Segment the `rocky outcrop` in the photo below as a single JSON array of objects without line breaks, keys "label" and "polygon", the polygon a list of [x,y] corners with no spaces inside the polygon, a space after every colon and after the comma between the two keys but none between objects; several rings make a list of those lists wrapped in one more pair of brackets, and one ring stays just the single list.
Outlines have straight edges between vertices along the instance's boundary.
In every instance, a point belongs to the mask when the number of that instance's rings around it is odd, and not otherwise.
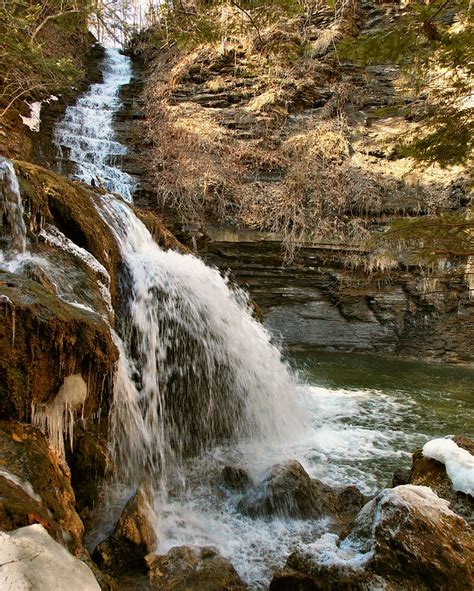
[{"label": "rocky outcrop", "polygon": [[[474,496],[454,490],[452,481],[447,473],[445,464],[439,461],[425,456],[422,449],[418,449],[413,453],[412,465],[408,480],[410,484],[430,487],[438,496],[449,501],[451,509],[460,515],[474,528]],[[461,448],[471,453],[474,466],[474,442],[466,438],[458,436],[453,438],[453,441]]]},{"label": "rocky outcrop", "polygon": [[247,471],[243,468],[239,466],[225,466],[221,473],[222,480],[225,485],[229,488],[233,490],[239,491],[243,491],[252,485],[252,481]]},{"label": "rocky outcrop", "polygon": [[212,547],[203,547],[180,546],[171,549],[166,556],[150,555],[147,559],[149,570],[149,578],[153,589],[164,591],[243,591],[249,588],[243,582],[229,561],[222,556]]},{"label": "rocky outcrop", "polygon": [[78,373],[82,374],[88,386],[87,396],[84,401],[84,416],[88,417],[99,411],[102,388],[111,374],[117,353],[111,338],[110,329],[103,319],[92,313],[66,303],[49,292],[36,282],[15,274],[2,272],[0,276],[0,289],[2,296],[0,303],[3,327],[0,343],[0,417],[24,421],[31,420],[32,407],[51,402],[58,393],[66,377]]},{"label": "rocky outcrop", "polygon": [[342,245],[320,244],[302,244],[292,264],[284,264],[280,242],[276,236],[256,232],[219,229],[210,227],[198,233],[198,252],[211,263],[222,269],[230,269],[237,283],[247,289],[262,311],[265,324],[282,336],[289,347],[329,351],[382,353],[397,356],[443,360],[449,362],[472,362],[474,357],[470,343],[470,335],[474,329],[474,301],[469,298],[462,263],[455,275],[449,273],[433,282],[420,267],[405,267],[397,263],[390,269],[379,269],[367,274],[362,267],[352,268],[346,265],[352,253]]},{"label": "rocky outcrop", "polygon": [[68,467],[49,446],[44,434],[38,428],[11,421],[0,421],[0,530],[9,531],[36,523],[42,525],[54,539],[74,553],[78,553],[82,547],[83,524],[76,511],[75,502],[75,495],[70,482],[70,473]]},{"label": "rocky outcrop", "polygon": [[[25,215],[28,240],[27,252],[20,255],[10,250],[8,240],[5,244],[4,270],[0,274],[0,313],[4,328],[0,337],[0,418],[34,422],[45,430],[57,452],[70,460],[74,485],[78,484],[80,510],[94,505],[107,460],[106,449],[107,419],[111,398],[114,367],[118,354],[109,326],[115,320],[111,302],[118,299],[117,276],[121,263],[118,246],[108,226],[104,223],[95,206],[98,194],[80,184],[69,181],[38,166],[17,162],[16,168]],[[73,379],[78,386],[77,392],[70,388]],[[72,453],[75,438],[77,445]]]},{"label": "rocky outcrop", "polygon": [[145,557],[154,551],[157,542],[152,521],[153,511],[152,507],[153,503],[152,492],[148,484],[142,484],[136,493],[127,503],[111,535],[97,546],[93,554],[93,558],[99,566],[107,572],[119,575],[145,571]]},{"label": "rocky outcrop", "polygon": [[410,591],[415,589],[421,591],[444,590],[460,591],[474,587],[474,576],[472,568],[474,557],[473,531],[463,519],[449,509],[449,504],[438,497],[427,487],[407,485],[383,491],[360,511],[348,536],[340,540],[334,534],[325,534],[322,538],[290,555],[285,567],[274,576],[270,586],[271,591],[293,591],[297,589],[308,591],[363,591],[374,588],[382,588],[388,591]]},{"label": "rocky outcrop", "polygon": [[271,468],[263,481],[256,486],[247,490],[238,505],[240,511],[253,517],[287,516],[306,519],[330,516],[337,520],[339,527],[348,523],[357,513],[364,503],[365,498],[356,487],[351,486],[338,491],[318,480],[311,479],[299,462],[291,460],[285,463],[277,464]]},{"label": "rocky outcrop", "polygon": [[[464,173],[432,166],[413,171],[414,161],[397,153],[398,138],[412,133],[414,117],[394,116],[395,106],[412,99],[398,93],[398,69],[390,65],[370,66],[364,74],[356,65],[341,61],[333,51],[335,38],[358,31],[367,35],[395,21],[394,13],[371,1],[345,5],[346,15],[334,19],[331,11],[319,2],[307,5],[305,14],[261,30],[261,39],[234,38],[226,45],[204,44],[185,52],[167,44],[170,31],[153,30],[136,39],[131,49],[141,50],[151,43],[140,118],[135,107],[128,111],[130,127],[145,114],[131,143],[144,155],[142,172],[135,168],[143,188],[141,199],[164,215],[167,224],[205,259],[234,276],[262,309],[266,323],[291,347],[337,351],[369,352],[458,363],[474,362],[470,338],[474,325],[474,303],[468,290],[467,256],[439,256],[434,272],[429,261],[421,265],[407,248],[398,253],[394,243],[384,252],[374,252],[370,236],[378,236],[394,222],[444,214],[462,217],[469,214],[470,198]],[[200,5],[201,15],[212,22],[213,12]],[[277,63],[279,71],[267,77]],[[283,253],[290,242],[295,249]],[[156,49],[161,33],[163,45]],[[292,55],[289,66],[284,57]]]}]

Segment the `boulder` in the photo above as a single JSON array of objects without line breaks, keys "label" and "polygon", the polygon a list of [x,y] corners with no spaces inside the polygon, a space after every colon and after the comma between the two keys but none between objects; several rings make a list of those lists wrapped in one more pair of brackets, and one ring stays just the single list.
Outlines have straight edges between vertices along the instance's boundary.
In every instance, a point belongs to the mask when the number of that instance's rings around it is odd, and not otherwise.
[{"label": "boulder", "polygon": [[9,533],[0,532],[0,589],[47,591],[100,591],[101,589],[91,570],[85,563],[71,555],[65,548],[53,539],[42,525],[37,524],[15,530]]},{"label": "boulder", "polygon": [[151,555],[146,558],[149,568],[149,578],[153,589],[164,591],[242,591],[248,589],[247,585],[243,582],[230,562],[222,556],[213,547],[202,547],[181,546],[172,548],[165,556]]},{"label": "boulder", "polygon": [[247,471],[243,468],[239,466],[225,466],[221,473],[222,479],[225,485],[229,488],[238,491],[242,491],[248,488],[252,483],[251,479]]},{"label": "boulder", "polygon": [[156,544],[156,538],[152,522],[153,507],[152,492],[149,484],[142,484],[135,494],[127,503],[111,535],[97,546],[93,554],[93,558],[100,568],[109,573],[120,575],[127,571],[146,571],[145,556],[154,551]]},{"label": "boulder", "polygon": [[[429,486],[439,496],[449,501],[451,509],[463,517],[472,526],[474,526],[474,497],[470,494],[455,490],[452,481],[447,472],[445,463],[429,457],[423,453],[423,449],[419,449],[414,452],[412,462],[412,467],[409,476],[409,483],[414,485]],[[460,448],[470,453],[473,457],[471,470],[474,475],[474,441],[458,436],[453,438],[454,443]]]},{"label": "boulder", "polygon": [[315,591],[365,591],[369,589],[382,588],[388,591],[427,591],[440,590],[461,591],[474,588],[474,543],[473,530],[464,519],[449,509],[449,502],[438,497],[429,487],[404,485],[383,491],[360,511],[348,536],[342,539],[329,533],[291,554],[284,568],[275,575],[270,586],[271,591],[292,591],[296,590]]},{"label": "boulder", "polygon": [[238,507],[241,512],[253,517],[278,515],[300,518],[318,518],[331,515],[345,523],[357,514],[365,499],[356,487],[348,487],[340,491],[335,490],[320,481],[310,478],[300,463],[294,460],[274,465],[261,483],[247,492],[240,501]]}]

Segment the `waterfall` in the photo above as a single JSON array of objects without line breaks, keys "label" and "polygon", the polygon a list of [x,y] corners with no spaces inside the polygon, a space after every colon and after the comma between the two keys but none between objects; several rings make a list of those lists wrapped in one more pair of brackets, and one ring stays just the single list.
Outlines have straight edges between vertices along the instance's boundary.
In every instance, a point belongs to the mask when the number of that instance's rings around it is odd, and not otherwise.
[{"label": "waterfall", "polygon": [[131,201],[134,188],[132,177],[116,167],[127,152],[127,148],[115,139],[115,134],[112,123],[114,115],[121,106],[119,95],[120,88],[129,82],[131,77],[130,60],[116,49],[107,49],[103,69],[103,82],[92,85],[86,94],[79,99],[75,105],[68,108],[64,118],[57,126],[55,132],[55,142],[58,146],[61,158],[61,171],[66,172],[65,162],[73,163],[73,177],[90,184],[94,183],[105,186],[107,190],[118,193],[127,201]]},{"label": "waterfall", "polygon": [[260,439],[267,444],[297,438],[306,423],[295,404],[296,385],[278,350],[271,342],[269,333],[252,317],[243,292],[230,289],[224,278],[193,255],[161,250],[145,226],[125,203],[111,195],[100,196],[99,211],[114,233],[129,273],[130,292],[127,318],[122,320],[123,351],[128,369],[118,376],[112,418],[112,435],[122,458],[120,464],[129,478],[144,468],[161,473],[166,472],[166,461],[179,462],[181,453],[197,453],[221,440],[229,437]]},{"label": "waterfall", "polygon": [[[108,485],[108,506],[88,536],[91,545],[101,540],[119,515],[124,503],[144,479],[151,485],[156,500],[150,512],[162,551],[181,543],[214,543],[226,549],[230,510],[220,536],[209,539],[208,534],[220,528],[204,526],[214,519],[204,509],[198,516],[185,497],[200,499],[192,493],[197,482],[211,482],[223,461],[240,461],[242,457],[256,472],[268,467],[288,444],[304,440],[311,429],[301,403],[301,389],[265,328],[252,317],[245,292],[230,286],[225,278],[194,255],[162,250],[135,214],[130,203],[133,192],[133,180],[114,166],[114,159],[127,150],[117,142],[113,127],[113,112],[120,106],[119,87],[129,80],[130,68],[127,59],[115,50],[106,50],[104,84],[93,85],[88,93],[69,109],[56,131],[56,140],[65,154],[66,147],[74,166],[73,176],[89,182],[98,178],[111,192],[94,197],[97,211],[113,233],[119,247],[123,264],[120,276],[121,305],[116,311],[115,329],[110,329],[119,353],[114,382],[114,392],[109,418],[109,443],[114,463],[114,477]],[[184,490],[184,496],[176,499],[176,490]],[[270,541],[274,535],[267,531],[265,540]]]},{"label": "waterfall", "polygon": [[2,215],[0,219],[0,227],[3,229],[6,225],[11,242],[11,249],[17,253],[24,253],[26,250],[26,226],[23,218],[24,210],[17,178],[12,162],[0,156],[0,190]]},{"label": "waterfall", "polygon": [[[294,438],[305,429],[305,417],[298,410],[295,400],[297,385],[266,330],[252,318],[244,292],[231,289],[219,272],[192,255],[162,250],[128,204],[111,193],[97,197],[96,208],[116,237],[125,267],[122,292],[126,293],[124,310],[118,320],[114,336],[120,355],[116,376],[110,424],[111,447],[116,459],[119,479],[133,486],[149,474],[165,488],[167,475],[185,456],[198,454],[219,441],[234,440],[259,440],[267,445]],[[104,179],[104,184],[129,202],[133,193],[133,181],[110,162],[127,151],[116,139],[113,127],[113,114],[120,105],[119,88],[130,79],[130,61],[116,50],[106,49],[103,84],[95,84],[66,114],[56,131],[56,140],[60,146],[67,146],[75,168],[74,176],[90,182],[93,178]]]}]

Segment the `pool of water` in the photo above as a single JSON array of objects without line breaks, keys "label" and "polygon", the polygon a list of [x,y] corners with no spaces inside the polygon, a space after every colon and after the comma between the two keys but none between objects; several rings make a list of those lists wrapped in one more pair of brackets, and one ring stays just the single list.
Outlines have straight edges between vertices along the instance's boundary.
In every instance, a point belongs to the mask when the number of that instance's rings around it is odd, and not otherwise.
[{"label": "pool of water", "polygon": [[394,469],[410,467],[412,452],[431,438],[453,434],[474,435],[474,369],[389,360],[373,357],[314,353],[292,355],[290,362],[300,378],[299,396],[295,403],[304,406],[311,419],[312,428],[277,448],[254,442],[241,442],[237,445],[218,447],[199,459],[194,458],[184,470],[163,505],[159,506],[161,539],[159,551],[164,552],[179,544],[214,545],[231,561],[252,589],[266,589],[274,571],[283,565],[290,552],[300,545],[312,542],[331,527],[329,520],[253,519],[238,512],[239,494],[224,489],[218,477],[224,465],[237,464],[245,467],[256,482],[271,464],[292,458],[299,460],[311,476],[334,486],[356,485],[368,496],[390,484]]},{"label": "pool of water", "polygon": [[371,356],[329,354],[319,353],[301,353],[292,355],[291,362],[306,384],[309,408],[315,429],[314,446],[300,450],[311,474],[329,483],[348,482],[358,485],[364,492],[373,493],[391,481],[393,470],[410,466],[412,452],[432,438],[458,434],[474,437],[474,368],[394,360]]}]

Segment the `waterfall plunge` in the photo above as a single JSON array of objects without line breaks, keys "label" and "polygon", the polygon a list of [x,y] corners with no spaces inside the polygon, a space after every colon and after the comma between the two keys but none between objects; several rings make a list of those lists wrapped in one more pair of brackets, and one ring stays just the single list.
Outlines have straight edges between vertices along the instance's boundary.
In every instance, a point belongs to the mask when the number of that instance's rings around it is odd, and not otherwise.
[{"label": "waterfall plunge", "polygon": [[[114,481],[109,488],[110,513],[105,510],[95,532],[90,532],[90,542],[102,540],[105,528],[112,527],[126,499],[145,478],[152,482],[159,516],[155,524],[161,550],[180,543],[214,543],[232,553],[227,546],[234,535],[229,530],[230,511],[224,515],[220,506],[217,510],[221,516],[218,526],[204,508],[196,514],[185,500],[186,494],[200,503],[194,492],[197,468],[198,481],[212,480],[219,463],[206,459],[222,453],[218,443],[229,443],[222,452],[231,461],[244,455],[257,471],[268,466],[288,443],[304,440],[311,428],[299,402],[300,389],[265,328],[252,318],[244,292],[230,289],[224,277],[194,256],[161,249],[130,207],[116,195],[108,194],[97,198],[96,207],[117,238],[124,264],[122,290],[124,304],[117,313],[116,331],[111,332],[119,351],[109,429],[110,445],[115,461]],[[69,109],[56,131],[56,139],[62,150],[66,147],[74,164],[74,176],[89,182],[94,178],[103,179],[105,186],[130,202],[134,186],[129,176],[114,167],[113,162],[127,151],[117,142],[112,125],[114,111],[120,106],[119,87],[129,81],[130,67],[127,59],[115,50],[107,49],[103,85],[93,85],[88,93]],[[262,534],[271,547],[264,554],[273,554],[276,536],[282,536],[277,523],[275,532]],[[286,535],[289,541],[301,527],[289,525]],[[177,481],[184,489],[184,497],[175,497]],[[192,455],[195,470],[190,470],[186,459]],[[239,551],[235,554],[246,563],[246,554]],[[200,453],[211,448],[210,455]],[[260,575],[261,565],[255,567]]]},{"label": "waterfall plunge", "polygon": [[124,360],[117,376],[112,419],[113,448],[119,453],[119,463],[127,479],[137,482],[144,476],[143,470],[166,475],[168,462],[179,463],[182,453],[196,453],[225,438],[258,439],[267,444],[297,439],[305,427],[304,415],[298,411],[295,399],[296,385],[267,331],[252,318],[243,293],[231,290],[218,271],[207,266],[194,256],[161,250],[143,224],[126,204],[111,195],[102,196],[98,210],[114,232],[129,274],[130,292],[127,318],[122,321],[123,349]]}]

